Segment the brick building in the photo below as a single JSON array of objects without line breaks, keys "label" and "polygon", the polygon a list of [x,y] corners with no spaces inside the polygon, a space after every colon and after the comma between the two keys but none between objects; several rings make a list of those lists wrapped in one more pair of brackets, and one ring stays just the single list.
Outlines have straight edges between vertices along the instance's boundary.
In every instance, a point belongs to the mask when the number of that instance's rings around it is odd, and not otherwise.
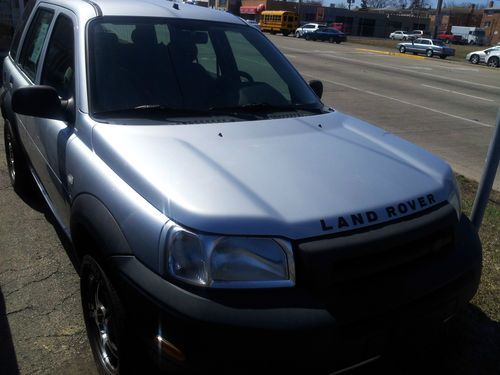
[{"label": "brick building", "polygon": [[322,6],[320,2],[303,2],[300,8],[298,2],[265,0],[242,0],[241,14],[243,18],[259,20],[259,10],[264,8],[267,10],[282,10],[295,11],[300,14],[301,23],[312,22],[316,22],[329,24],[334,23],[342,23],[344,26],[344,31],[351,35],[355,35],[381,37],[388,37],[391,32],[397,30],[404,30],[408,31],[415,30],[429,31],[429,16],[427,12],[422,12],[395,10],[390,10],[364,11]]},{"label": "brick building", "polygon": [[[441,15],[441,24],[439,30],[445,32],[450,32],[452,26],[461,26],[480,27],[483,15],[483,11],[476,8],[475,4],[472,4],[468,7],[459,7],[443,8]],[[433,31],[435,20],[435,15],[430,15],[430,27]]]},{"label": "brick building", "polygon": [[490,1],[488,7],[483,10],[483,15],[482,20],[480,25],[483,30],[484,28],[486,37],[489,39],[491,44],[495,44],[500,43],[500,2],[495,3],[494,1]]}]

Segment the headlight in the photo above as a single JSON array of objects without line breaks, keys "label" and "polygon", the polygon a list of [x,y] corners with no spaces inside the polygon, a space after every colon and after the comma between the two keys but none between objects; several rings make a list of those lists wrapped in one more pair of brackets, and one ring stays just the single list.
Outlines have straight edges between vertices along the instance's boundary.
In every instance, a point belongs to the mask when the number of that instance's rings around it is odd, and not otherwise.
[{"label": "headlight", "polygon": [[452,174],[451,180],[452,179],[453,188],[448,198],[448,202],[453,206],[457,214],[457,217],[459,221],[462,213],[461,208],[461,197],[460,188],[456,179],[454,175]]},{"label": "headlight", "polygon": [[188,231],[177,225],[172,225],[168,232],[167,247],[167,269],[170,276],[190,284],[214,288],[256,288],[289,287],[295,285],[295,277],[293,255],[290,244],[283,240],[267,238],[237,237],[221,237],[198,234]]}]

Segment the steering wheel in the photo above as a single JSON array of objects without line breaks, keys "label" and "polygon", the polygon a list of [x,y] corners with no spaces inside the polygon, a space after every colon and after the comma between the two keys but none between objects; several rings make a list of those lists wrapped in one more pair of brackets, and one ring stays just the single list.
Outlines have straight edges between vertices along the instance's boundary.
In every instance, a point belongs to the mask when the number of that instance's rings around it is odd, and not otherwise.
[{"label": "steering wheel", "polygon": [[246,79],[246,83],[253,83],[254,81],[253,77],[248,73],[243,71],[238,71],[240,77]]}]

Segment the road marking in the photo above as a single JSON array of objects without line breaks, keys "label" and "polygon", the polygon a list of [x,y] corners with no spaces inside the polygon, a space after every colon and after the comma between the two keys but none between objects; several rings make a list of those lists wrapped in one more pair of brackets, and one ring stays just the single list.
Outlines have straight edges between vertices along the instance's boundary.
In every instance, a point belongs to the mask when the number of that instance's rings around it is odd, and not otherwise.
[{"label": "road marking", "polygon": [[440,66],[443,68],[453,70],[464,71],[468,71],[479,72],[479,69],[475,68],[458,67],[444,66]]},{"label": "road marking", "polygon": [[[478,125],[489,128],[493,128],[493,125],[488,124],[477,121],[445,112],[421,105],[381,94],[342,83],[324,79],[322,81],[341,86],[357,91],[375,96],[380,97],[398,102],[404,104],[415,107],[423,109],[436,113],[450,117],[464,121]],[[318,79],[318,77],[314,75],[302,73],[303,75]]]},{"label": "road marking", "polygon": [[409,68],[413,69],[426,70],[430,71],[433,70],[432,68],[428,67],[413,66],[409,66]]},{"label": "road marking", "polygon": [[442,91],[459,95],[461,95],[477,99],[492,102],[494,102],[494,100],[480,97],[459,92],[452,90],[442,88],[434,86],[423,84],[421,85],[424,87]]},{"label": "road marking", "polygon": [[[365,61],[361,61],[358,59],[354,59],[345,57],[337,56],[331,56],[332,58],[370,65],[377,66],[384,68],[390,68],[396,70],[413,73],[420,75],[444,79],[448,81],[453,81],[471,85],[485,87],[497,90],[500,90],[500,85],[495,86],[459,79],[448,77],[442,75],[423,72],[418,72],[412,69],[397,67],[392,65],[382,64]],[[307,51],[300,49],[289,47],[280,47],[280,48],[302,53],[303,54],[310,54],[312,51]]]},{"label": "road marking", "polygon": [[371,53],[386,55],[415,59],[419,60],[423,60],[426,58],[425,57],[413,55],[409,55],[400,53],[385,51],[380,50],[376,50],[360,48],[355,48],[356,50],[363,51]]}]

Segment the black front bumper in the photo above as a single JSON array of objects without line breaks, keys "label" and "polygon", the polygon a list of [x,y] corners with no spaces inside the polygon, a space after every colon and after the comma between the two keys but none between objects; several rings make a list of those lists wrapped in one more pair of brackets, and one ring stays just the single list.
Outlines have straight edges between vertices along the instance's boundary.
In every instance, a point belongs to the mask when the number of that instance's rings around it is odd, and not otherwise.
[{"label": "black front bumper", "polygon": [[[452,208],[447,205],[433,210],[418,218],[413,218],[382,227],[333,238],[325,238],[295,244],[297,275],[297,287],[269,290],[204,290],[180,287],[169,282],[152,272],[133,257],[113,257],[114,280],[138,333],[160,362],[168,359],[159,355],[155,339],[158,334],[170,341],[184,352],[186,359],[182,365],[190,369],[219,367],[239,362],[245,367],[265,362],[286,364],[295,369],[302,365],[309,370],[328,371],[349,366],[384,353],[396,336],[417,326],[446,320],[473,297],[478,287],[481,270],[481,245],[477,234],[465,216],[458,222]],[[361,270],[354,275],[350,272],[338,272],[339,277],[332,277],[335,264],[339,264],[339,254],[343,254],[340,269]],[[433,242],[433,233],[444,233],[452,233],[453,241]],[[416,256],[410,257],[394,253],[405,249],[400,243],[418,244],[409,250]],[[432,249],[425,251],[419,248],[426,245],[413,236],[430,236]],[[385,257],[389,262],[377,262],[374,273],[363,259],[372,259],[374,263],[379,257]],[[365,256],[359,258],[346,256],[362,246]],[[379,249],[385,244],[389,249],[385,253]]]}]

